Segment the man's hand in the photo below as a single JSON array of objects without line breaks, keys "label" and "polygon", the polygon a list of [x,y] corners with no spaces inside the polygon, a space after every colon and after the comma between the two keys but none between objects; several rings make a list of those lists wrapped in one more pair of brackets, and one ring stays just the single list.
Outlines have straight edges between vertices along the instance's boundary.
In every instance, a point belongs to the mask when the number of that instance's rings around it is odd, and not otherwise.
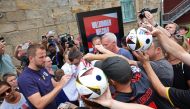
[{"label": "man's hand", "polygon": [[58,84],[62,89],[66,83],[70,80],[71,76],[72,75],[66,74],[63,76],[62,77]]},{"label": "man's hand", "polygon": [[154,27],[152,27],[151,35],[152,34],[154,36],[160,36],[158,35],[163,34],[163,32],[161,30]]},{"label": "man's hand", "polygon": [[105,49],[106,50],[103,46],[104,45],[95,45],[95,47],[99,52],[104,53]]},{"label": "man's hand", "polygon": [[149,22],[153,27],[156,23],[154,19],[153,14],[152,14],[148,11],[143,12],[145,13],[145,16],[148,22]]},{"label": "man's hand", "polygon": [[146,53],[139,51],[133,51],[133,53],[139,61],[143,64],[144,64],[149,61],[149,57]]},{"label": "man's hand", "polygon": [[104,54],[116,54],[103,47],[103,45],[95,45],[95,48],[100,52]]},{"label": "man's hand", "polygon": [[103,106],[107,107],[111,107],[112,101],[113,100],[111,96],[111,93],[109,87],[108,87],[104,93],[104,94],[99,97],[95,99],[92,99],[92,101],[102,105]]},{"label": "man's hand", "polygon": [[87,54],[83,56],[83,59],[90,61],[91,61],[95,60],[93,58],[95,55],[96,54],[88,53]]},{"label": "man's hand", "polygon": [[0,41],[0,55],[2,55],[4,53],[5,49],[5,42]]}]

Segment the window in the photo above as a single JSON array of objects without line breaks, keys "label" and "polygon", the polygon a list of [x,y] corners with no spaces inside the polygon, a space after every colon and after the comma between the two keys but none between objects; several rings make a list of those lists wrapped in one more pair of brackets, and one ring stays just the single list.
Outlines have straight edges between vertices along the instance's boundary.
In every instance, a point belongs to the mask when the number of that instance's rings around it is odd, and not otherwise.
[{"label": "window", "polygon": [[124,23],[127,22],[135,21],[136,19],[135,4],[135,0],[120,0],[122,11],[123,17],[123,21]]}]

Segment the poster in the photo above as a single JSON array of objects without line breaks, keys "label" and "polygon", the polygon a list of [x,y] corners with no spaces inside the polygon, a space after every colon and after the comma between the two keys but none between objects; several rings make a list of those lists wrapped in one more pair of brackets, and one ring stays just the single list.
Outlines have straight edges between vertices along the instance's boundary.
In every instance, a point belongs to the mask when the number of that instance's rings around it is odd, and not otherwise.
[{"label": "poster", "polygon": [[116,8],[111,8],[98,10],[87,12],[77,13],[77,17],[78,25],[80,33],[82,40],[85,53],[88,53],[92,47],[91,41],[93,37],[97,36],[101,37],[103,35],[108,32],[112,32],[113,33],[117,36],[118,42],[119,45],[122,37],[123,37],[124,32],[123,34],[123,26],[122,21],[121,8],[119,7],[114,7]]}]

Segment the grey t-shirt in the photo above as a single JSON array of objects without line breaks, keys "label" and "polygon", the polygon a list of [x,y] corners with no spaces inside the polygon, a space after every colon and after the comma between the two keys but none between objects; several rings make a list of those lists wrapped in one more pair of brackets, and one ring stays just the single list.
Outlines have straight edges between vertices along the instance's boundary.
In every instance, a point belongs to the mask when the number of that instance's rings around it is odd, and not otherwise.
[{"label": "grey t-shirt", "polygon": [[[159,59],[161,60],[154,61],[150,61],[150,63],[153,69],[160,80],[164,86],[169,87],[171,87],[173,84],[174,74],[172,65],[165,59]],[[138,65],[143,71],[144,69],[141,63],[139,62],[138,61]]]},{"label": "grey t-shirt", "polygon": [[120,48],[117,54],[122,55],[131,60],[135,60],[133,58],[133,55],[127,50],[123,48]]}]

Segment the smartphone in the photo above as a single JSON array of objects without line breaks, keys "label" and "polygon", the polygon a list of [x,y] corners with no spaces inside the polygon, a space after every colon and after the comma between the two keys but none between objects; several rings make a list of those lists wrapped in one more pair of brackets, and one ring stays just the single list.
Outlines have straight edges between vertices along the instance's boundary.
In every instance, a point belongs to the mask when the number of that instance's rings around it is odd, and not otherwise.
[{"label": "smartphone", "polygon": [[151,12],[152,13],[156,13],[158,10],[158,8],[154,8],[156,9],[152,9]]}]

